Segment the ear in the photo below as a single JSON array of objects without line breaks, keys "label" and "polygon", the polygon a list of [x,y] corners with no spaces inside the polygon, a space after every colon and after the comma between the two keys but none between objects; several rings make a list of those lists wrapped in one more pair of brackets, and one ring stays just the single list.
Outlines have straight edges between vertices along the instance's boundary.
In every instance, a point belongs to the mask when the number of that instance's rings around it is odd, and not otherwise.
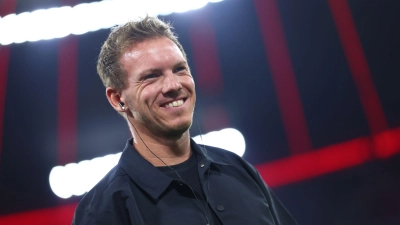
[{"label": "ear", "polygon": [[[106,90],[106,95],[109,102],[114,109],[119,112],[123,112],[127,110],[127,107],[125,102],[121,96],[120,92],[119,92],[113,88],[109,87],[107,87]],[[120,102],[124,102],[125,104],[125,110],[121,109],[123,108],[119,105]]]}]

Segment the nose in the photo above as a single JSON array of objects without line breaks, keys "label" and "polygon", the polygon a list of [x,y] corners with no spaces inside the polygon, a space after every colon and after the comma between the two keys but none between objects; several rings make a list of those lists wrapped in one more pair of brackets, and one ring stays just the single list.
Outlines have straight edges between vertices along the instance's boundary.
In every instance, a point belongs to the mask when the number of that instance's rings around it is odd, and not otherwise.
[{"label": "nose", "polygon": [[177,76],[176,75],[172,73],[169,73],[165,75],[165,80],[164,78],[163,84],[162,93],[165,94],[173,92],[175,93],[182,89],[182,86],[179,81]]}]

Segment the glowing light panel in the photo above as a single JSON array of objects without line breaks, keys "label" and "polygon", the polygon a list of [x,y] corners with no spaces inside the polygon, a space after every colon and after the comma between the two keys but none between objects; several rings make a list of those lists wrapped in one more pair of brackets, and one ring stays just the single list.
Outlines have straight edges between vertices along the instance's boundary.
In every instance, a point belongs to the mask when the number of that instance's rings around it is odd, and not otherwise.
[{"label": "glowing light panel", "polygon": [[[57,166],[52,169],[49,176],[49,181],[51,189],[58,197],[66,199],[74,195],[79,196],[84,194],[92,188],[117,164],[122,153],[118,153],[96,158],[89,160],[85,160],[78,163],[70,163],[64,166]],[[219,131],[215,131],[199,136],[193,137],[193,140],[197,143],[221,148],[229,150],[241,156],[244,154],[246,145],[245,144],[245,140],[243,136],[238,130],[231,128],[227,128]]]},{"label": "glowing light panel", "polygon": [[218,2],[223,0],[125,0],[105,0],[100,2],[87,3],[79,4],[73,7],[68,6],[57,8],[42,9],[31,12],[24,12],[20,14],[10,14],[0,19],[0,45],[7,45],[13,43],[20,43],[28,41],[34,41],[45,40],[64,37],[71,34],[78,35],[93,31],[112,27],[112,26],[124,23],[130,20],[135,20],[146,16],[167,15],[176,12],[184,12],[200,8],[211,2]]}]

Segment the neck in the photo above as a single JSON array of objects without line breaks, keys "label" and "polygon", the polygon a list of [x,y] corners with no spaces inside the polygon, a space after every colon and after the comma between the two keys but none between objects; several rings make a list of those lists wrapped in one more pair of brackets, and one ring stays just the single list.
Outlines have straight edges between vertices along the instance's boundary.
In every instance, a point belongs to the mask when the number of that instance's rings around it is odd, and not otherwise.
[{"label": "neck", "polygon": [[155,166],[166,166],[165,163],[169,166],[174,165],[181,163],[185,161],[191,156],[191,152],[189,131],[187,131],[178,138],[168,138],[160,137],[153,135],[149,132],[141,132],[141,128],[140,124],[139,127],[135,125],[138,130],[137,130],[130,126],[132,135],[134,139],[133,145],[140,155],[148,161]]}]

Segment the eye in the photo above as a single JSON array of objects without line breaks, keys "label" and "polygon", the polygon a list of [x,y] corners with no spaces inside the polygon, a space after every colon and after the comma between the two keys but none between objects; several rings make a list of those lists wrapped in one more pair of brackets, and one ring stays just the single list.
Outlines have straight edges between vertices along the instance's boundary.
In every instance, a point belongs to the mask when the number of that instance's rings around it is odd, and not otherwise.
[{"label": "eye", "polygon": [[185,66],[180,66],[176,68],[175,68],[174,72],[177,73],[178,72],[187,70],[187,67]]},{"label": "eye", "polygon": [[153,74],[149,74],[143,77],[143,80],[153,79],[158,77],[159,75],[154,73]]}]

